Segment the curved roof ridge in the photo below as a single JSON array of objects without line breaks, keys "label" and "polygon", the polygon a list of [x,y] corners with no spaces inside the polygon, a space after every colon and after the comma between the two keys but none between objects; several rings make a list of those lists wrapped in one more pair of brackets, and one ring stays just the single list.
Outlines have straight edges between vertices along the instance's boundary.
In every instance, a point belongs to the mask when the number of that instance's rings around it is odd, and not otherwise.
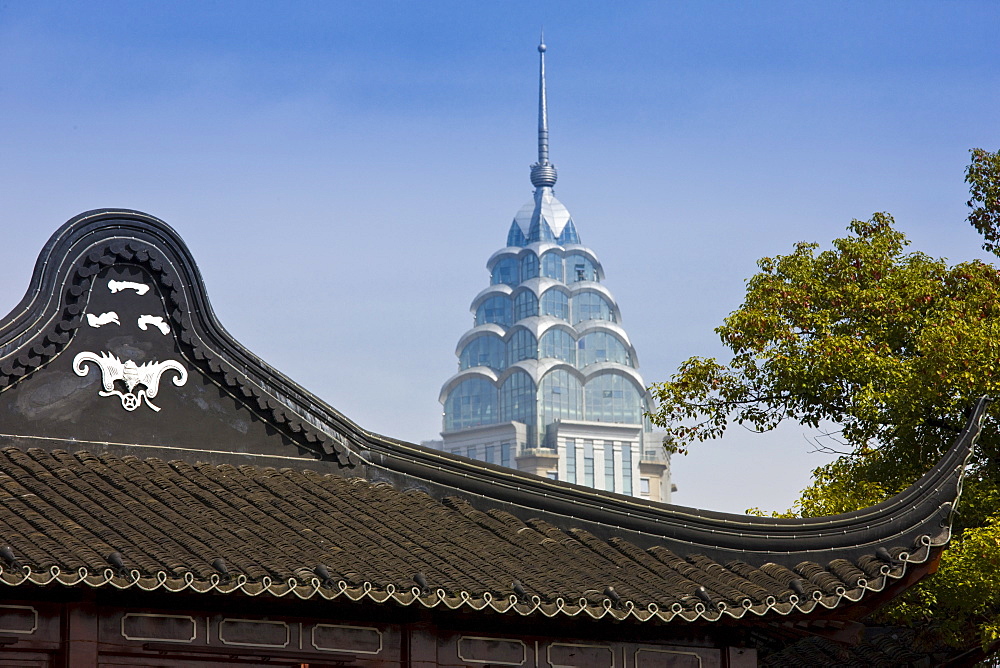
[{"label": "curved roof ridge", "polygon": [[[470,473],[452,474],[438,463],[433,468],[451,484],[462,482],[460,487],[484,500],[493,498],[521,514],[543,513],[558,525],[571,520],[593,523],[594,531],[607,533],[615,528],[629,532],[639,542],[650,546],[668,538],[711,555],[727,555],[731,558],[762,557],[792,566],[810,555],[835,549],[850,555],[867,554],[884,544],[904,545],[906,555],[948,542],[951,517],[960,493],[965,464],[982,427],[987,401],[980,399],[965,428],[941,461],[907,490],[871,508],[824,518],[766,518],[660,504],[512,472],[505,476],[492,471],[489,484],[476,483]],[[411,451],[410,456],[399,460],[399,452],[376,463],[393,467],[396,461],[408,475],[418,474],[424,456],[437,461],[441,454],[421,451],[420,455]]]}]

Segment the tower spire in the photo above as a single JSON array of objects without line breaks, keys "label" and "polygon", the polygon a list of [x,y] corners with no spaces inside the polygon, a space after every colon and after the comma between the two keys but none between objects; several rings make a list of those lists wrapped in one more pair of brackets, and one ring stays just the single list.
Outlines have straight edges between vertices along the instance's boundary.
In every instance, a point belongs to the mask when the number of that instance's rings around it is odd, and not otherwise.
[{"label": "tower spire", "polygon": [[542,32],[540,38],[538,49],[540,55],[539,94],[538,141],[538,162],[541,164],[548,164],[548,129],[545,66],[544,56],[546,48],[544,41],[544,32]]},{"label": "tower spire", "polygon": [[545,52],[547,47],[544,42],[544,32],[542,32],[538,49],[540,61],[539,70],[539,102],[538,125],[538,162],[531,167],[531,182],[537,188],[554,186],[557,176],[555,168],[549,161],[548,130],[547,105],[545,71]]}]

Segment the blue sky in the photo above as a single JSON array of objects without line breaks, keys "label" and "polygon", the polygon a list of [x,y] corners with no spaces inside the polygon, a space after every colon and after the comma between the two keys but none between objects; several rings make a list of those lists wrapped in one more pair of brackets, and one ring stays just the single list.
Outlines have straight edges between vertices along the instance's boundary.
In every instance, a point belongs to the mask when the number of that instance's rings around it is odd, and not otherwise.
[{"label": "blue sky", "polygon": [[[174,226],[194,252],[222,323],[249,348],[369,429],[409,440],[433,439],[440,427],[439,387],[456,370],[455,343],[472,322],[467,305],[488,280],[484,261],[504,243],[512,216],[531,195],[527,166],[535,159],[538,28],[546,31],[552,158],[561,176],[555,192],[573,214],[583,241],[600,255],[647,381],[665,379],[685,357],[723,353],[712,330],[736,306],[759,257],[788,251],[799,240],[830,242],[854,219],[889,210],[919,250],[958,261],[982,255],[979,239],[966,222],[964,171],[970,147],[998,148],[1000,4],[993,2],[768,2],[764,3],[396,2],[0,2],[0,184],[4,257],[0,278],[0,311],[20,300],[39,249],[60,223],[89,208],[130,207],[158,216]],[[758,437],[736,428],[722,443],[706,444],[674,464],[678,504],[733,510],[788,507],[823,457],[810,453],[809,431],[795,425]]]}]

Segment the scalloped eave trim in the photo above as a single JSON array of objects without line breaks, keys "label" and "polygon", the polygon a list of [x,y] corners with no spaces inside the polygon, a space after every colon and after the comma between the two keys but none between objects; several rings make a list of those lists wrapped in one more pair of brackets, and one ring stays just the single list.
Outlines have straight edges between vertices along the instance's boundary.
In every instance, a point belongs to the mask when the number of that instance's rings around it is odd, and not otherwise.
[{"label": "scalloped eave trim", "polygon": [[839,588],[834,592],[807,598],[793,595],[783,602],[770,597],[758,604],[731,606],[724,603],[709,607],[700,602],[687,609],[679,603],[663,608],[654,602],[642,607],[626,600],[617,607],[607,597],[597,604],[582,598],[577,600],[558,598],[550,604],[533,595],[526,603],[515,596],[497,597],[488,592],[476,596],[465,591],[453,596],[440,589],[424,592],[418,588],[402,589],[390,584],[384,588],[377,588],[368,582],[353,587],[343,580],[326,584],[317,577],[300,582],[293,577],[283,581],[265,577],[258,581],[251,581],[243,575],[225,579],[214,573],[207,579],[199,579],[190,571],[179,577],[171,577],[164,570],[151,577],[144,577],[136,569],[123,576],[108,568],[100,572],[90,572],[85,566],[73,571],[63,571],[57,567],[35,571],[26,566],[19,569],[0,568],[0,584],[16,587],[25,585],[74,587],[84,585],[94,588],[107,587],[123,590],[232,594],[239,593],[250,596],[270,595],[279,598],[291,595],[303,600],[322,598],[329,601],[342,600],[409,606],[417,604],[427,608],[461,609],[527,616],[539,614],[549,618],[585,616],[597,620],[609,617],[617,621],[633,619],[640,622],[717,621],[725,618],[738,620],[748,616],[810,614],[817,610],[832,610],[846,603],[857,603],[869,592],[882,592],[890,582],[904,577],[909,564],[925,564],[934,545],[928,539],[914,554],[900,553],[895,568],[885,567],[882,574],[851,589]]}]

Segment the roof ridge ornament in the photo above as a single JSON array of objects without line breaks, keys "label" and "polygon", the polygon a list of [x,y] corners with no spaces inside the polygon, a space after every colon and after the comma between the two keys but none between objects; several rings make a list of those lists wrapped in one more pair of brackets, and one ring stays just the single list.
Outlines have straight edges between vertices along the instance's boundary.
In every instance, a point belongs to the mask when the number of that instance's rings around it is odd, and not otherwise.
[{"label": "roof ridge ornament", "polygon": [[530,178],[532,185],[538,188],[552,188],[557,181],[557,173],[555,167],[549,162],[548,129],[545,70],[545,52],[547,48],[544,42],[544,32],[542,31],[538,48],[540,61],[539,88],[538,144],[538,162],[531,166]]}]

